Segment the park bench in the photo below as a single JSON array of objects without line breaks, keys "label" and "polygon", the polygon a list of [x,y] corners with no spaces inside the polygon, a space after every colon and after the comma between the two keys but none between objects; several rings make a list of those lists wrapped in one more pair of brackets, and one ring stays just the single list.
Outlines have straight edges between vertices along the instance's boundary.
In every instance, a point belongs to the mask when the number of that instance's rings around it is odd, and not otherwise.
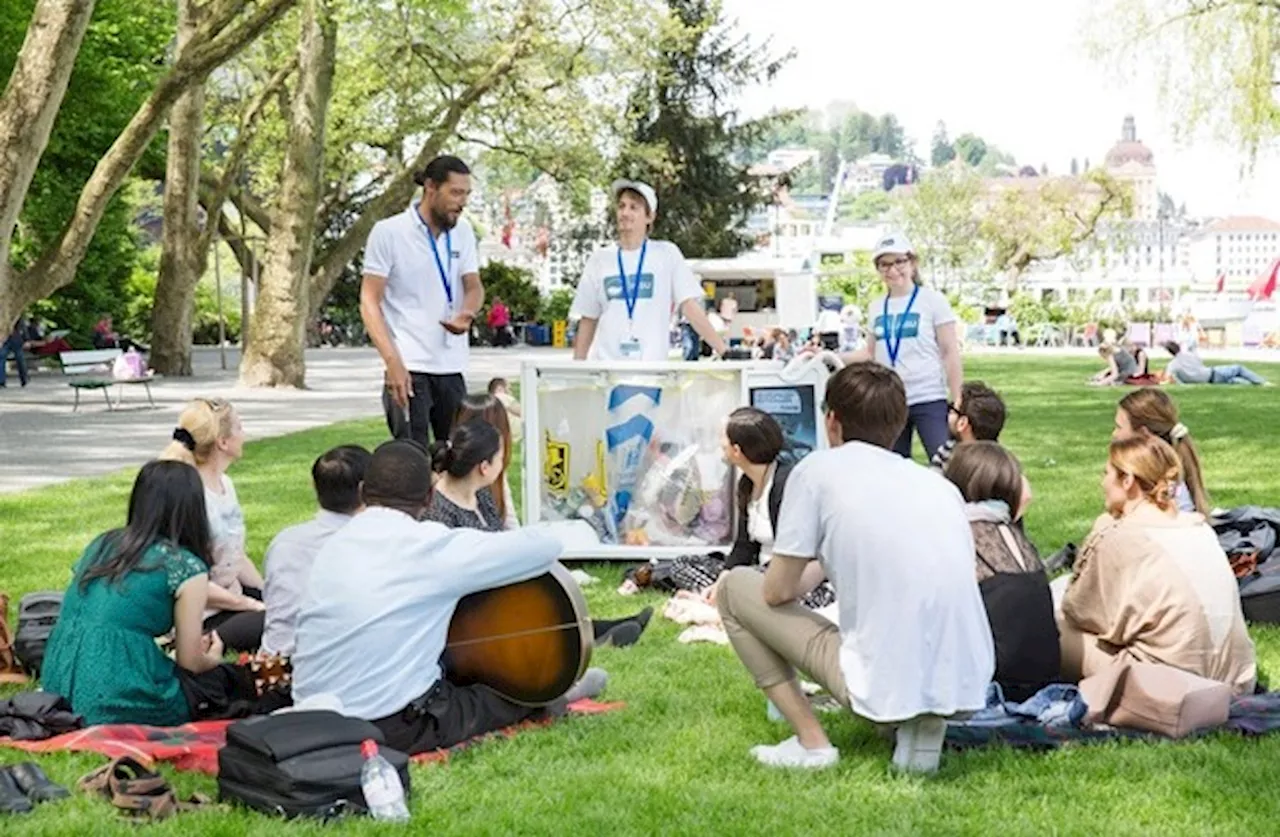
[{"label": "park bench", "polygon": [[[71,377],[67,384],[76,392],[73,412],[78,411],[81,390],[102,390],[109,411],[121,407],[124,388],[129,385],[141,384],[145,389],[150,406],[154,407],[155,403],[149,386],[154,378],[153,374],[129,379],[114,379],[111,373],[111,364],[122,355],[122,349],[109,349],[60,352],[58,358],[62,373]],[[116,402],[112,404],[109,389],[118,386]]]}]

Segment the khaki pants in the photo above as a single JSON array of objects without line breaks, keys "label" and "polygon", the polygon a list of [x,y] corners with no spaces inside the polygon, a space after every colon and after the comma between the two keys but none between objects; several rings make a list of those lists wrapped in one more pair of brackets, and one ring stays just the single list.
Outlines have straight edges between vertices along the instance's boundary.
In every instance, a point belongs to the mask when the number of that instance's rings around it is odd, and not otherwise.
[{"label": "khaki pants", "polygon": [[766,604],[763,597],[764,574],[748,567],[738,567],[728,572],[721,580],[717,589],[716,600],[726,632],[737,654],[762,690],[793,680],[797,667],[822,686],[846,708],[850,706],[847,686],[839,663],[840,633],[835,624],[797,602],[775,607]]}]

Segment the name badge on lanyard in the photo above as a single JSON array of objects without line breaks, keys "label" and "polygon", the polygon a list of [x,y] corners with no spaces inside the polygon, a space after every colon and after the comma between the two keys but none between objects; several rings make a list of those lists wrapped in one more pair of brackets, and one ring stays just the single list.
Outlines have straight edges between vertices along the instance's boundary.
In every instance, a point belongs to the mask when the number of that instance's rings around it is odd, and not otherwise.
[{"label": "name badge on lanyard", "polygon": [[884,337],[891,367],[896,368],[896,362],[899,357],[907,319],[911,312],[919,291],[920,285],[915,285],[906,307],[896,322],[896,328],[892,327],[889,312],[889,296],[886,295],[883,306]]},{"label": "name badge on lanyard", "polygon": [[622,249],[619,245],[617,252],[617,262],[621,292],[627,311],[629,330],[628,336],[620,343],[621,356],[626,359],[640,359],[642,355],[642,347],[635,335],[634,313],[639,298],[642,278],[643,267],[647,251],[647,238],[642,245],[632,287],[628,289],[627,276],[623,264]]},{"label": "name badge on lanyard", "polygon": [[[431,249],[437,269],[440,281],[446,297],[446,319],[452,318],[455,313],[454,300],[454,290],[452,284],[452,264],[453,254],[451,238],[451,231],[445,230],[446,248],[446,259],[442,260],[438,247],[437,241],[430,228],[421,216],[418,206],[414,206],[412,213],[419,222]],[[468,334],[455,335],[446,330],[446,340],[454,340],[458,338],[467,339]]]}]

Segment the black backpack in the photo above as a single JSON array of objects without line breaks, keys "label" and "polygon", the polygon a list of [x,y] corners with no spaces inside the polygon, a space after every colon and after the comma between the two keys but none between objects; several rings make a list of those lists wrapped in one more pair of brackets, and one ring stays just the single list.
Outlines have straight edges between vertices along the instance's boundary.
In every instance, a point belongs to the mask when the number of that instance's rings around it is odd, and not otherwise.
[{"label": "black backpack", "polygon": [[14,654],[30,674],[38,674],[44,658],[47,642],[58,620],[63,600],[63,592],[45,591],[24,595],[19,603],[17,625],[13,645]]},{"label": "black backpack", "polygon": [[370,738],[379,744],[379,752],[398,771],[407,799],[410,787],[407,755],[384,746],[384,735],[374,724],[326,710],[303,710],[250,718],[228,726],[226,744],[219,752],[218,788],[220,800],[237,802],[253,809],[287,817],[308,816],[327,819],[347,813],[367,813],[367,808],[361,788],[360,777],[364,761],[360,748],[363,741]]}]

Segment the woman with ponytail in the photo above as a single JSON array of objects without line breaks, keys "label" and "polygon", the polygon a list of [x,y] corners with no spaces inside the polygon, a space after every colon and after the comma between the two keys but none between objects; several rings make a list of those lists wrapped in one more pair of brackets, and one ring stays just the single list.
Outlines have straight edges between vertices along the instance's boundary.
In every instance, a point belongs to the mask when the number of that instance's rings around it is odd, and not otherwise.
[{"label": "woman with ponytail", "polygon": [[1230,685],[1237,694],[1250,694],[1256,681],[1255,651],[1242,615],[1236,580],[1214,532],[1202,516],[1178,511],[1175,496],[1182,468],[1172,447],[1157,435],[1140,434],[1112,442],[1102,485],[1107,509],[1083,544],[1062,603],[1060,625],[1063,676],[1073,681],[1099,672],[1118,658],[1165,664]]},{"label": "woman with ponytail", "polygon": [[1175,485],[1175,498],[1180,511],[1196,511],[1208,518],[1211,514],[1211,505],[1204,484],[1198,451],[1187,427],[1180,422],[1176,404],[1165,392],[1154,388],[1143,388],[1131,392],[1119,401],[1112,439],[1124,439],[1139,435],[1155,436],[1170,444],[1177,453],[1183,478]]},{"label": "woman with ponytail", "polygon": [[246,553],[244,517],[232,482],[226,472],[243,454],[244,434],[241,420],[230,403],[222,399],[196,399],[188,404],[180,415],[170,443],[158,458],[184,462],[195,467],[204,487],[211,539],[208,602],[204,624],[205,632],[217,630],[229,650],[254,652],[259,648],[263,631],[265,608],[262,601],[263,578]]}]

